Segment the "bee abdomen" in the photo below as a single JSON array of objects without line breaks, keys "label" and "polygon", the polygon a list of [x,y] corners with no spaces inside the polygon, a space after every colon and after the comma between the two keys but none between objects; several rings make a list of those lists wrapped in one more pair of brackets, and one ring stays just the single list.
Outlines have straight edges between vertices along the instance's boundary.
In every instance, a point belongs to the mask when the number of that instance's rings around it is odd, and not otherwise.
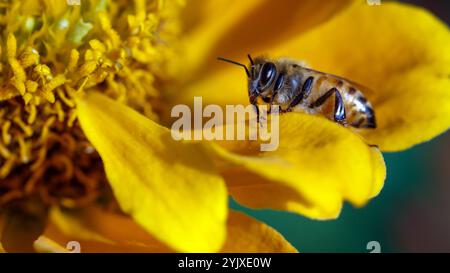
[{"label": "bee abdomen", "polygon": [[350,87],[346,95],[345,95],[347,103],[347,107],[349,110],[348,122],[352,127],[359,128],[376,128],[376,123],[375,114],[372,106],[361,92],[357,90],[353,87]]}]

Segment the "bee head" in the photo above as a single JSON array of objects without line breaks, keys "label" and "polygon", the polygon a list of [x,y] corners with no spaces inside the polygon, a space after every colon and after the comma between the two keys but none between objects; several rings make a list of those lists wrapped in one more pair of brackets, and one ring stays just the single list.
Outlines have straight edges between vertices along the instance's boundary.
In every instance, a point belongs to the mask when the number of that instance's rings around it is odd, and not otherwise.
[{"label": "bee head", "polygon": [[275,80],[277,73],[277,67],[273,62],[269,61],[265,58],[256,58],[254,62],[249,54],[248,56],[250,61],[250,69],[251,77],[249,77],[249,91],[250,95],[255,95],[257,96],[261,95],[267,91]]},{"label": "bee head", "polygon": [[254,62],[252,58],[249,53],[248,57],[250,61],[249,68],[243,64],[234,61],[219,57],[218,60],[228,62],[237,65],[242,66],[245,70],[249,81],[248,88],[249,95],[251,103],[255,102],[256,98],[269,88],[275,79],[277,72],[276,66],[273,62],[267,61],[262,58],[258,58]]}]

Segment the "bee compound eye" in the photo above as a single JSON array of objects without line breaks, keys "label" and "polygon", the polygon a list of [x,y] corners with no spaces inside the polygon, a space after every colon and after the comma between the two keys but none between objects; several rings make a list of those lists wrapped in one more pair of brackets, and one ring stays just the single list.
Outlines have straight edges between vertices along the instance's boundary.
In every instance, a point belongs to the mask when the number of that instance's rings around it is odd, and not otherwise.
[{"label": "bee compound eye", "polygon": [[259,78],[259,82],[260,88],[264,88],[270,85],[273,81],[276,75],[276,68],[275,64],[271,62],[266,62],[268,63],[264,63],[261,69]]}]

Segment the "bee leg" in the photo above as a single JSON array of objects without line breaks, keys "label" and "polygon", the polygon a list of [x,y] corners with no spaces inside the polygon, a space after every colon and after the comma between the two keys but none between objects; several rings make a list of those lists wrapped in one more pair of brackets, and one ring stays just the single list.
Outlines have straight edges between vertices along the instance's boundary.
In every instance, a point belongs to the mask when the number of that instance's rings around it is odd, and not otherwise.
[{"label": "bee leg", "polygon": [[322,105],[334,94],[335,94],[334,121],[341,123],[345,123],[346,114],[345,111],[344,103],[341,95],[337,88],[333,87],[335,88],[333,88],[329,90],[315,101],[308,107],[313,108],[318,107]]},{"label": "bee leg", "polygon": [[258,103],[252,103],[252,104],[254,107],[256,112],[257,118],[257,123],[260,123],[260,115],[259,108],[257,104]]},{"label": "bee leg", "polygon": [[291,102],[286,110],[286,112],[291,112],[293,107],[297,106],[299,104],[303,101],[309,96],[311,92],[314,79],[314,77],[310,76],[304,83],[300,92]]},{"label": "bee leg", "polygon": [[265,125],[260,121],[265,121],[267,117],[267,114],[269,114],[270,108],[267,112],[265,116],[264,114],[264,119],[261,118],[260,110],[257,103],[252,103],[253,107],[254,106],[257,116],[257,122],[260,126],[261,128]]},{"label": "bee leg", "polygon": [[269,108],[267,114],[271,114],[272,107],[274,104],[273,105],[274,101],[274,100],[277,94],[277,92],[274,92],[270,98],[270,101],[268,101],[269,105]]}]

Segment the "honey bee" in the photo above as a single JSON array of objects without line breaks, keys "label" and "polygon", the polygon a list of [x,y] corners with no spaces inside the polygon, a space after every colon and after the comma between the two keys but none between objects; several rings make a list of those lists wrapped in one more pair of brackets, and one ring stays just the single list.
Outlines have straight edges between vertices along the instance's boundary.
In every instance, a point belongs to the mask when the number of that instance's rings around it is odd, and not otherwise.
[{"label": "honey bee", "polygon": [[376,128],[376,124],[375,115],[371,104],[365,97],[362,92],[365,88],[344,78],[326,73],[306,68],[301,62],[291,59],[286,58],[274,60],[264,57],[258,57],[253,60],[249,54],[250,66],[220,57],[219,60],[227,62],[244,67],[248,78],[248,92],[250,103],[256,106],[259,104],[258,99],[271,105],[279,105],[280,113],[293,112],[302,112],[317,115],[323,115],[329,119],[345,126],[351,126],[357,128]]}]

